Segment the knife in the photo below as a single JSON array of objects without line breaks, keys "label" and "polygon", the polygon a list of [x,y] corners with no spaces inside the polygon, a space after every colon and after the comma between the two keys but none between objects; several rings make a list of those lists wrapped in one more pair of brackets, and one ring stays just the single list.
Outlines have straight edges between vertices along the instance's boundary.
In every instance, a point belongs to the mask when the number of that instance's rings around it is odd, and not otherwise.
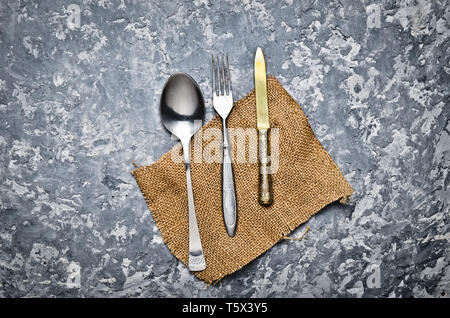
[{"label": "knife", "polygon": [[270,167],[270,161],[268,153],[268,132],[270,128],[269,119],[267,96],[266,69],[264,56],[260,47],[256,50],[254,70],[255,72],[255,84],[256,106],[257,119],[259,160],[260,173],[259,174],[259,187],[258,200],[260,205],[265,206],[270,206],[273,200],[272,185],[272,181]]}]

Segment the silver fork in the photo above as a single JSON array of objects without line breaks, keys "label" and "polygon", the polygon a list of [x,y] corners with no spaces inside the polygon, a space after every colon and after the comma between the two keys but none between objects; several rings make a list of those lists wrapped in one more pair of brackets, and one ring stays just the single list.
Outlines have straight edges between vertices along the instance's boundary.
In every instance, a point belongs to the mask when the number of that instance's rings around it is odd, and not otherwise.
[{"label": "silver fork", "polygon": [[212,70],[213,106],[222,119],[223,133],[223,149],[222,194],[222,206],[224,221],[227,233],[231,237],[235,235],[237,216],[237,211],[235,187],[233,173],[232,163],[229,146],[227,129],[226,124],[226,120],[233,106],[233,102],[231,80],[228,59],[228,55],[220,57],[212,55]]}]

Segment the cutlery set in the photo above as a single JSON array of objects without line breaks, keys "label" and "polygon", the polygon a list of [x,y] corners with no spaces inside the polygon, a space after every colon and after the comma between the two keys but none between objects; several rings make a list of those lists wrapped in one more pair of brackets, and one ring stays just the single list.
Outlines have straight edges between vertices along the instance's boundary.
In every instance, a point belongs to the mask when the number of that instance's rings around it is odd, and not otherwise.
[{"label": "cutlery set", "polygon": [[[207,268],[200,237],[195,209],[190,168],[190,147],[191,139],[197,130],[201,128],[205,111],[203,97],[200,89],[195,80],[185,73],[175,73],[168,78],[161,95],[160,108],[162,122],[166,128],[181,141],[184,156],[186,175],[188,206],[189,251],[188,266],[190,271],[201,271]],[[232,162],[226,122],[227,118],[233,107],[233,101],[230,69],[227,55],[213,56],[212,55],[212,96],[214,108],[222,119],[222,127],[223,139],[222,148],[223,152],[222,171],[222,211],[226,231],[230,237],[234,237],[236,230],[238,212]],[[255,57],[255,86],[259,160],[259,178],[258,201],[260,205],[266,207],[271,205],[273,200],[271,175],[268,151],[268,132],[270,128],[267,98],[266,69],[263,51],[258,47]]]}]

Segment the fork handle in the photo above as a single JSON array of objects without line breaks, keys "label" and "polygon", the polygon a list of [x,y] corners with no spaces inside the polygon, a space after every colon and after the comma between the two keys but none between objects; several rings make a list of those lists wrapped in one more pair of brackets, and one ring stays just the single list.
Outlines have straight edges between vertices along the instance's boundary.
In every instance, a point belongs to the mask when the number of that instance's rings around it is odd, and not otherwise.
[{"label": "fork handle", "polygon": [[222,169],[223,167],[222,180],[222,205],[224,221],[227,233],[231,237],[233,237],[235,233],[237,220],[237,211],[236,196],[233,172],[232,162],[230,153],[226,123],[226,119],[223,119],[223,162]]},{"label": "fork handle", "polygon": [[258,199],[259,203],[263,206],[270,206],[273,200],[272,185],[272,181],[270,167],[270,160],[268,154],[268,129],[258,129],[259,143],[259,164],[260,168],[259,181],[259,192]]}]

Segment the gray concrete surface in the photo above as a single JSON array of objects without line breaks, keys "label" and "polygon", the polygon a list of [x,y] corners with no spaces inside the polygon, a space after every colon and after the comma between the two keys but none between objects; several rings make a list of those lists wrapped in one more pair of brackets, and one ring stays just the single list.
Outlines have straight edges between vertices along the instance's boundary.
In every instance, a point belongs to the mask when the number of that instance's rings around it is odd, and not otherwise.
[{"label": "gray concrete surface", "polygon": [[[386,1],[236,1],[169,1],[79,0],[33,1],[1,0],[0,9],[0,297],[448,297],[450,290],[449,240],[450,164],[450,8],[448,0]],[[332,204],[307,222],[311,230],[302,241],[283,241],[240,271],[207,288],[168,252],[131,173],[133,160],[142,165],[153,163],[176,143],[161,125],[157,107],[162,86],[171,73],[181,71],[191,74],[200,84],[207,102],[207,121],[215,114],[211,104],[210,55],[216,52],[229,53],[235,98],[242,97],[253,88],[253,54],[259,45],[265,52],[268,73],[273,74],[302,106],[317,136],[357,192],[348,205]],[[305,228],[304,224],[292,234],[300,235]]]}]

